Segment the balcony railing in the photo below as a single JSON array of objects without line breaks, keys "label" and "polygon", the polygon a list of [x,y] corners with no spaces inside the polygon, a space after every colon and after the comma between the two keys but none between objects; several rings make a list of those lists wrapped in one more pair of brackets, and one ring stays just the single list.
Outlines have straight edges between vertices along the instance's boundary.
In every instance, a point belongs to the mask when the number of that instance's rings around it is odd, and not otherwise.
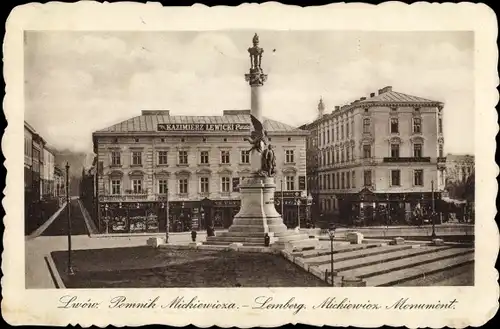
[{"label": "balcony railing", "polygon": [[432,158],[428,157],[384,157],[383,160],[383,162],[388,163],[405,163],[416,162],[414,163],[421,162],[430,162]]}]

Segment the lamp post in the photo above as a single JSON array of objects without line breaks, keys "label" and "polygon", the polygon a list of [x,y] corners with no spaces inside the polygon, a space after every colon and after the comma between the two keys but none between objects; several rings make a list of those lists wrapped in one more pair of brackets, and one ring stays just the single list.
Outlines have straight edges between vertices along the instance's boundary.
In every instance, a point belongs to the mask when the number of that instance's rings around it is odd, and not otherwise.
[{"label": "lamp post", "polygon": [[298,227],[300,230],[300,208],[301,202],[298,198],[296,202],[297,208],[297,213]]},{"label": "lamp post", "polygon": [[65,167],[66,169],[66,200],[67,216],[67,220],[68,236],[67,234],[68,242],[68,258],[67,271],[69,275],[73,275],[74,273],[72,266],[72,262],[71,255],[72,251],[71,238],[71,230],[72,232],[71,223],[71,209],[70,205],[69,184],[69,170],[70,166],[68,161]]},{"label": "lamp post", "polygon": [[331,227],[330,225],[329,231],[328,231],[331,244],[331,274],[332,286],[334,286],[334,261],[333,254],[334,249],[333,242],[334,240],[336,227],[333,224]]},{"label": "lamp post", "polygon": [[165,243],[167,244],[169,241],[169,204],[168,191],[168,187],[166,190],[166,198],[165,202],[162,203],[162,208],[166,209],[165,210],[165,218],[166,216],[165,223],[165,232],[166,230],[165,237]]},{"label": "lamp post", "polygon": [[431,233],[432,238],[436,238],[435,225],[435,209],[434,190],[434,182],[432,179],[431,184],[431,190],[432,212],[431,217],[432,215],[431,221],[432,219],[432,235]]}]

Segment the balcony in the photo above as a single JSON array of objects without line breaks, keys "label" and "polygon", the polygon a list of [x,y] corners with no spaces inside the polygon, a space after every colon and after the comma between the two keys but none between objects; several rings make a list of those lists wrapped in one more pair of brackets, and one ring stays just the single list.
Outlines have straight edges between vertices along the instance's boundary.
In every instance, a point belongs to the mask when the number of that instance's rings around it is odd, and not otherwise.
[{"label": "balcony", "polygon": [[383,160],[384,163],[415,163],[430,162],[432,158],[428,157],[384,157]]}]

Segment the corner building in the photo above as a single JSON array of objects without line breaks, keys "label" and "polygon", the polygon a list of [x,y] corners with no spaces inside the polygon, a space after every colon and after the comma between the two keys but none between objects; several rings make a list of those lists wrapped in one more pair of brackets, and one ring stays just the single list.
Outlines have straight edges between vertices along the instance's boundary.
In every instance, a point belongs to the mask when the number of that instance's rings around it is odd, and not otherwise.
[{"label": "corner building", "polygon": [[[238,187],[242,178],[251,173],[249,150],[251,146],[244,138],[249,136],[251,123],[249,110],[224,111],[222,116],[171,116],[169,111],[142,111],[142,115],[93,133],[94,150],[97,161],[97,169],[95,175],[95,189],[97,204],[95,215],[100,232],[152,232],[165,231],[168,212],[170,231],[184,231],[194,229],[206,229],[210,222],[217,228],[228,228],[240,206]],[[269,135],[277,157],[278,186],[274,202],[278,211],[284,210],[285,223],[292,226],[297,224],[298,211],[303,219],[309,213],[305,195],[306,187],[306,164],[305,143],[308,132],[266,118],[263,124]]]},{"label": "corner building", "polygon": [[422,207],[425,215],[432,209],[432,197],[439,199],[444,186],[445,166],[443,128],[443,103],[394,91],[388,86],[367,97],[363,97],[347,105],[336,107],[331,113],[325,114],[325,106],[321,100],[318,106],[318,119],[300,128],[310,131],[307,143],[307,170],[310,192],[313,198],[313,217],[326,222],[339,221],[349,225],[371,225],[409,222],[415,207]]}]

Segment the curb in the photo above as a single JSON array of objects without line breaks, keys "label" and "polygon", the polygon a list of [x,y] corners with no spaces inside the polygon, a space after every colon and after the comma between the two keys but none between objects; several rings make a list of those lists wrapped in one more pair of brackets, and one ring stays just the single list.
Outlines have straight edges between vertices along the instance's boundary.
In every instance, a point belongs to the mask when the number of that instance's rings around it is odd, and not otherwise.
[{"label": "curb", "polygon": [[93,237],[94,234],[96,234],[97,230],[94,223],[92,222],[89,214],[85,207],[83,205],[80,199],[77,200],[80,210],[83,216],[88,235],[89,237]]},{"label": "curb", "polygon": [[235,251],[239,252],[260,253],[274,253],[278,254],[280,252],[270,247],[241,246],[235,247],[231,247],[224,245],[197,245],[175,244],[162,244],[155,247],[159,249],[184,250],[200,250],[223,251]]},{"label": "curb", "polygon": [[59,273],[52,257],[50,254],[49,254],[44,257],[44,258],[47,264],[49,271],[50,274],[56,288],[59,289],[66,289],[66,288],[62,279]]}]

